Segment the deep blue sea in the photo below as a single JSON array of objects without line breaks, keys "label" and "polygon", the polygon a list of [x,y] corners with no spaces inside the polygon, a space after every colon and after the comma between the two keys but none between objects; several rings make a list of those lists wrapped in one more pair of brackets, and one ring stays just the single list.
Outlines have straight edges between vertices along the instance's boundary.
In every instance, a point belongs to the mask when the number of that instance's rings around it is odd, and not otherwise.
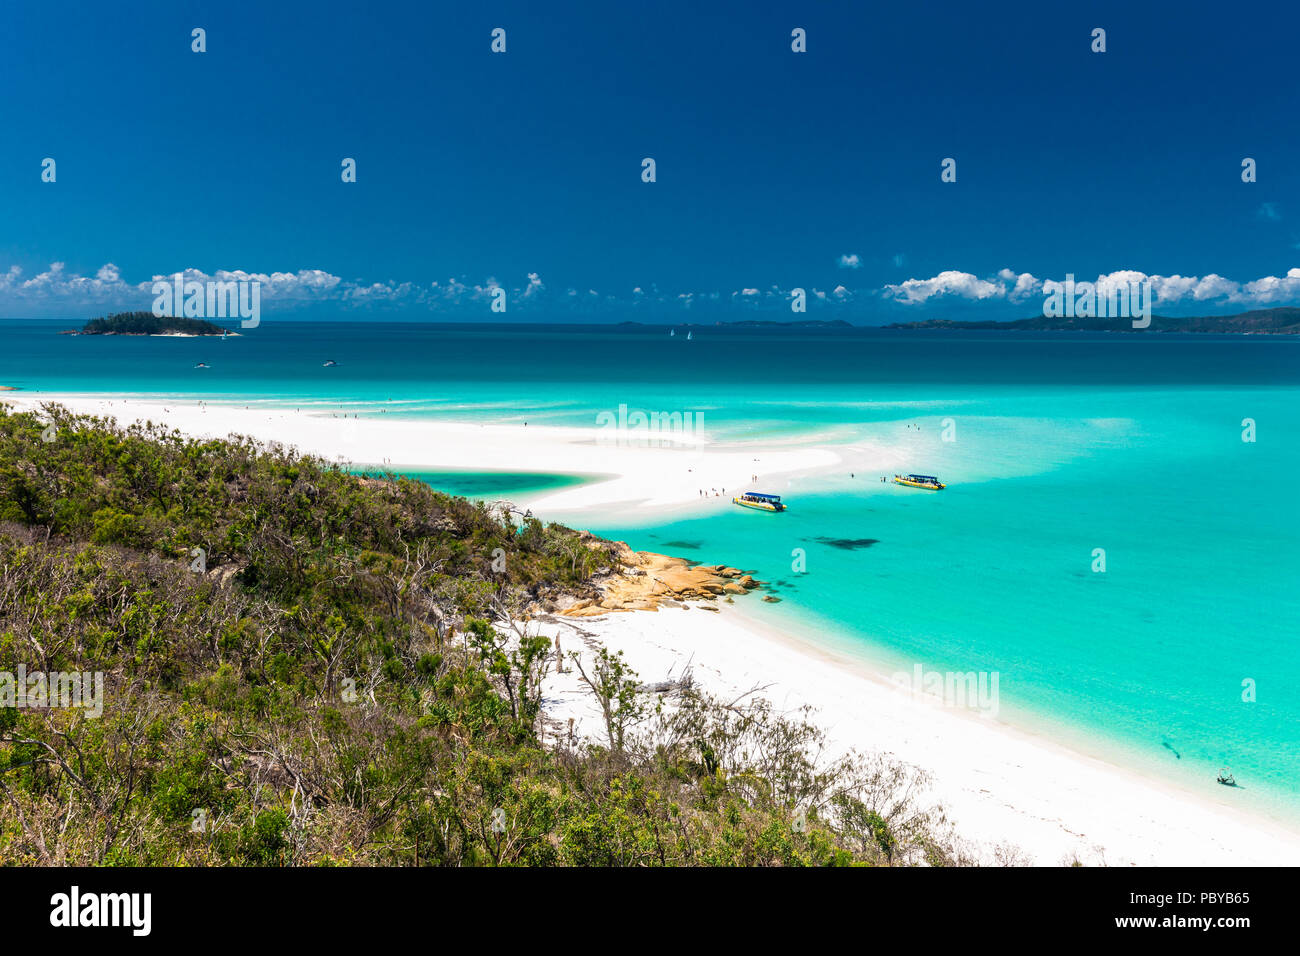
[{"label": "deep blue sea", "polygon": [[[31,391],[169,395],[251,403],[342,406],[353,412],[596,427],[596,415],[619,408],[701,413],[711,440],[726,445],[814,442],[842,448],[848,463],[873,444],[903,447],[909,471],[940,475],[949,487],[940,493],[907,490],[858,472],[793,479],[776,489],[792,506],[780,516],[723,507],[703,516],[662,522],[631,508],[591,516],[589,527],[635,546],[750,568],[784,599],[760,612],[806,637],[890,670],[998,671],[1003,720],[1220,797],[1214,771],[1228,763],[1242,785],[1231,798],[1294,823],[1300,820],[1300,511],[1294,489],[1300,466],[1300,341],[1290,337],[902,331],[702,326],[670,336],[668,326],[510,326],[356,322],[264,322],[230,340],[56,336],[69,322],[0,321],[0,383]],[[426,480],[452,491],[493,498],[563,485],[581,476],[536,475],[522,461],[513,475],[427,474]]]}]

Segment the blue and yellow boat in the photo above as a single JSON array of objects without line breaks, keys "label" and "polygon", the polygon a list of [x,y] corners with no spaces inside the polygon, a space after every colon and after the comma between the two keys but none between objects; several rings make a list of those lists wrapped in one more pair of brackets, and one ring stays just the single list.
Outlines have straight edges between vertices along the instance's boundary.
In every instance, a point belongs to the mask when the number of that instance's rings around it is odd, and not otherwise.
[{"label": "blue and yellow boat", "polygon": [[918,475],[914,474],[902,475],[894,474],[893,481],[898,484],[930,490],[942,490],[947,486],[933,476]]},{"label": "blue and yellow boat", "polygon": [[733,503],[744,507],[773,512],[780,512],[786,510],[786,506],[782,503],[779,495],[775,495],[752,492],[747,492],[733,498]]}]

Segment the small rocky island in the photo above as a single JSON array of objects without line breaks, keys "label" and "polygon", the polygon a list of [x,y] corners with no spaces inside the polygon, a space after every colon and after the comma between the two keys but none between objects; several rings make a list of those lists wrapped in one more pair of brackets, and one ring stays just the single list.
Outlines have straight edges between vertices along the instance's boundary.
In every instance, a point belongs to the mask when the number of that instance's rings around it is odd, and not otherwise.
[{"label": "small rocky island", "polygon": [[156,316],[151,312],[140,311],[114,314],[89,320],[81,330],[69,330],[60,334],[81,335],[166,335],[183,336],[234,335],[238,334],[206,320],[171,316]]}]

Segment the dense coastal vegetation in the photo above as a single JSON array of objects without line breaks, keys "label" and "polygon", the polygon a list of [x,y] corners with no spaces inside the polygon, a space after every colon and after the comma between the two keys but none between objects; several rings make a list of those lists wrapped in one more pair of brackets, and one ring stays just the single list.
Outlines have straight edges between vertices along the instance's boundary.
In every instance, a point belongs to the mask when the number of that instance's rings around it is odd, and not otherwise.
[{"label": "dense coastal vegetation", "polygon": [[169,316],[158,316],[146,311],[126,312],[88,320],[79,333],[68,334],[103,335],[185,335],[201,336],[226,334],[228,330],[214,323],[200,319]]},{"label": "dense coastal vegetation", "polygon": [[972,861],[947,832],[941,812],[924,803],[925,774],[886,756],[826,757],[823,737],[804,713],[783,716],[757,697],[718,702],[685,683],[669,688],[642,685],[619,657],[600,650],[573,658],[603,716],[603,740],[587,744],[546,726],[539,687],[557,653],[526,621],[599,591],[619,560],[616,545],[565,527],[447,495],[395,475],[356,476],[335,465],[246,439],[193,440],[155,426],[122,427],[46,405],[39,415],[0,410],[0,672],[100,672],[105,676],[101,716],[73,708],[0,706],[0,862],[38,865],[729,865],[958,864]]}]

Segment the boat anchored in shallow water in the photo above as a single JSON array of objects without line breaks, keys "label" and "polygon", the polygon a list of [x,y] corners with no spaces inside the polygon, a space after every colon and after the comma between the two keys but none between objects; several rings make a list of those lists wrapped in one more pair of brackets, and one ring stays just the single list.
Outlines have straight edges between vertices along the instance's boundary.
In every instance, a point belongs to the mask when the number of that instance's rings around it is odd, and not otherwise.
[{"label": "boat anchored in shallow water", "polygon": [[733,497],[733,503],[744,507],[773,512],[785,511],[787,506],[782,503],[779,495],[749,492]]},{"label": "boat anchored in shallow water", "polygon": [[1216,779],[1218,783],[1226,786],[1235,787],[1237,786],[1235,778],[1228,767],[1225,767],[1220,770]]},{"label": "boat anchored in shallow water", "polygon": [[918,475],[914,474],[902,475],[895,474],[893,478],[894,483],[931,490],[942,490],[947,486],[933,476]]}]

